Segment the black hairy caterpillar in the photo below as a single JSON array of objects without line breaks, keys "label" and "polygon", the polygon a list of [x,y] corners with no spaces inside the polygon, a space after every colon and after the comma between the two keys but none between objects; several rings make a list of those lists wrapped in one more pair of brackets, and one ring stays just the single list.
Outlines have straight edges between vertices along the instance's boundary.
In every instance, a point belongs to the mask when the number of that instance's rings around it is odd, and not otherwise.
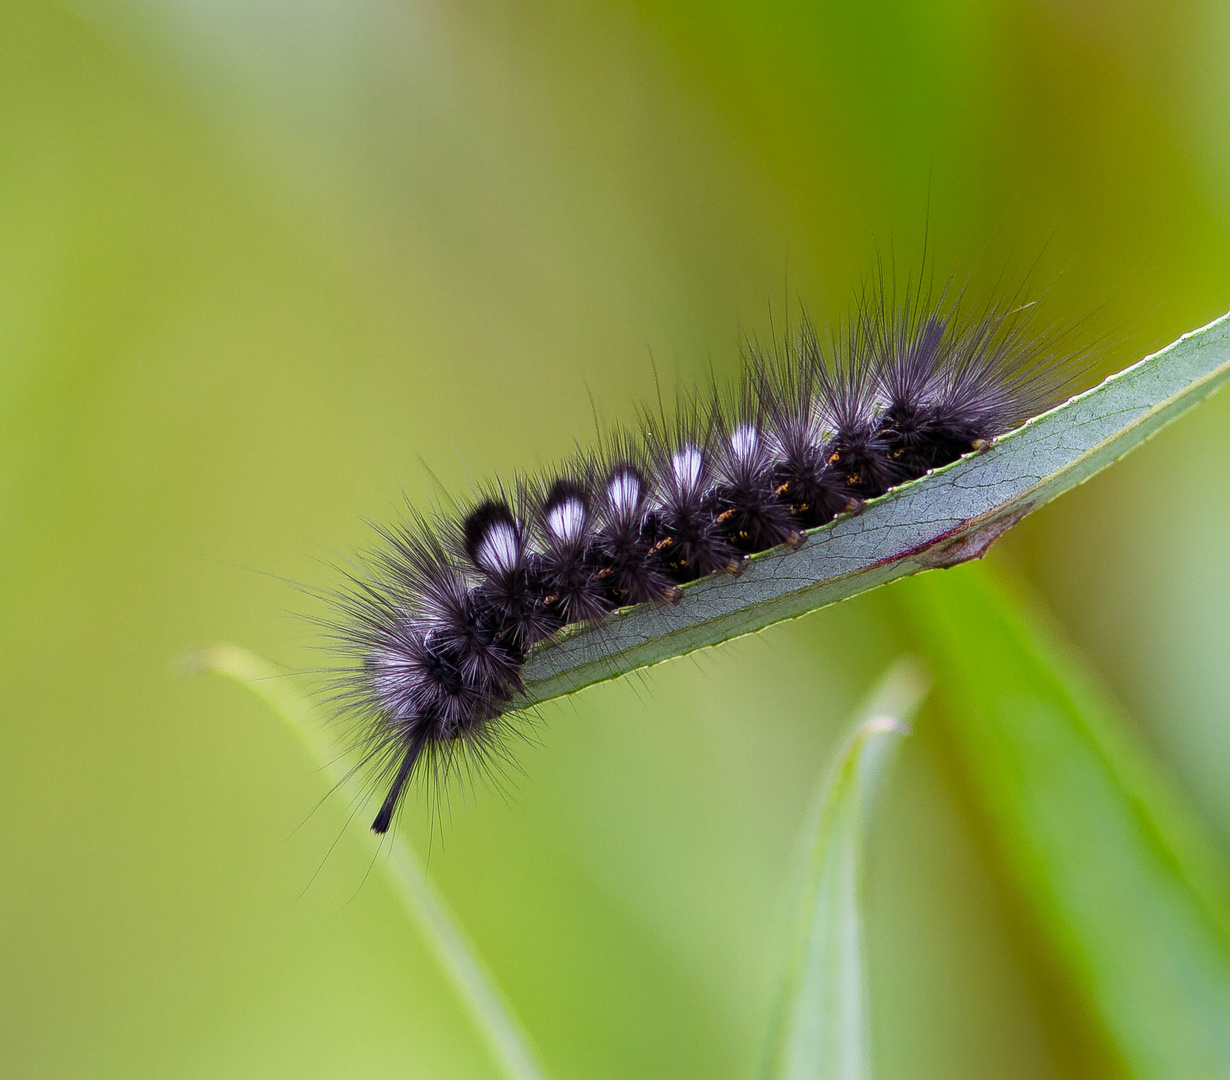
[{"label": "black hairy caterpillar", "polygon": [[379,530],[383,543],[337,599],[342,617],[333,632],[352,663],[337,675],[336,698],[358,720],[358,744],[389,784],[372,830],[388,831],[407,781],[419,770],[445,775],[458,760],[486,765],[499,755],[523,686],[522,669],[532,648],[568,625],[599,624],[611,611],[636,604],[672,604],[687,583],[718,574],[738,575],[749,555],[779,547],[798,549],[813,530],[900,485],[976,451],[1063,399],[1084,352],[1070,344],[1071,328],[1038,326],[1035,306],[1014,295],[967,314],[961,294],[944,289],[936,299],[915,288],[897,303],[882,283],[863,293],[846,323],[827,345],[805,318],[797,334],[768,350],[748,346],[743,379],[733,394],[717,392],[683,402],[672,418],[644,411],[638,433],[615,431],[550,474],[490,487],[462,513],[430,523],[416,513]]}]

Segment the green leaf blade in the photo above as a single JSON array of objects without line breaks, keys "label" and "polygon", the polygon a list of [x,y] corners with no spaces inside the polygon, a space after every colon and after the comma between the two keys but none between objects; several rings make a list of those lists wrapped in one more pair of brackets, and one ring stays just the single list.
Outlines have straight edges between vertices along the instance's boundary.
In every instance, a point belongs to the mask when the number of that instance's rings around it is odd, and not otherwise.
[{"label": "green leaf blade", "polygon": [[[393,892],[457,994],[503,1076],[510,1080],[545,1080],[546,1075],[524,1029],[412,847],[400,833],[390,837],[388,857],[378,862],[389,878]],[[354,777],[325,735],[325,725],[281,670],[242,647],[223,643],[207,648],[188,659],[189,670],[215,673],[234,680],[263,700],[290,729],[334,786],[342,789],[351,803],[362,797]],[[349,822],[368,845],[378,846],[373,834],[351,814]]]},{"label": "green leaf blade", "polygon": [[999,439],[987,453],[972,455],[869,503],[860,515],[843,518],[812,532],[801,551],[774,550],[752,558],[741,577],[717,576],[686,587],[684,600],[675,607],[638,607],[618,613],[594,627],[567,632],[537,648],[525,666],[527,706],[793,618],[908,575],[982,556],[994,540],[1028,513],[1093,476],[1219,388],[1230,375],[1230,318],[1229,314],[1152,355]]},{"label": "green leaf blade", "polygon": [[853,731],[839,751],[831,771],[817,790],[806,830],[806,867],[799,899],[794,949],[785,977],[769,1042],[767,1076],[773,1080],[866,1080],[871,1075],[864,961],[861,888],[865,818],[894,743],[904,733],[926,690],[927,680],[916,663],[906,660],[892,667],[858,717]]},{"label": "green leaf blade", "polygon": [[1149,1078],[1230,1076],[1230,873],[1211,840],[1145,751],[1132,740],[1104,696],[1040,624],[1007,605],[984,567],[967,567],[956,573],[919,578],[900,593],[927,649],[946,703],[945,722],[976,796],[991,823],[1005,865],[1039,921],[1069,979],[1132,1076]]}]

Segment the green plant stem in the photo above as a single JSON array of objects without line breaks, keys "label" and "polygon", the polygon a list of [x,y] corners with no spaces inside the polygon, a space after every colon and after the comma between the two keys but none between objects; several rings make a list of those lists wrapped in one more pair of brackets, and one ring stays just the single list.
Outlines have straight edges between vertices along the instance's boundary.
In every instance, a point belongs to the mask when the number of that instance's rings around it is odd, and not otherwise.
[{"label": "green plant stem", "polygon": [[[401,834],[390,837],[388,856],[381,861],[396,896],[445,974],[502,1072],[510,1080],[544,1080],[545,1074],[527,1035],[445,901],[428,876],[420,859]],[[325,728],[307,700],[292,686],[285,673],[246,649],[224,642],[200,651],[189,660],[191,669],[228,676],[261,698],[290,729],[336,787],[355,797],[354,781],[323,734]],[[355,825],[355,834],[373,846],[377,843],[370,831]]]}]

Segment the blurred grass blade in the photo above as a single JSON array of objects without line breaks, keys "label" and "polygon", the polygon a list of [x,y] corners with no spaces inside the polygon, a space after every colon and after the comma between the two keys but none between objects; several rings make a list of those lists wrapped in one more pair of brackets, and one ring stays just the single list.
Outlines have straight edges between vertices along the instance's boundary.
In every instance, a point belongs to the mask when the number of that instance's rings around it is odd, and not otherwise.
[{"label": "blurred grass blade", "polygon": [[980,556],[997,537],[1027,514],[1106,467],[1221,386],[1230,374],[1230,318],[1227,314],[996,441],[990,451],[968,457],[869,503],[859,516],[842,518],[813,532],[800,552],[773,550],[753,558],[739,579],[722,575],[690,585],[679,605],[632,608],[593,627],[565,633],[537,649],[526,664],[527,704],[539,702],[795,617],[921,570],[950,565]]},{"label": "blurred grass blade", "polygon": [[1219,851],[1142,746],[1137,745],[1110,704],[1041,616],[1030,617],[1020,603],[1009,603],[986,567],[968,566],[950,574],[927,575],[902,587],[899,594],[931,659],[945,706],[945,721],[1010,872],[1028,900],[1074,986],[1134,1077],[1160,1079],[1230,1077],[1230,874]]},{"label": "blurred grass blade", "polygon": [[807,826],[807,867],[800,896],[796,937],[769,1043],[768,1074],[773,1080],[864,1080],[870,1076],[862,943],[861,885],[864,818],[895,736],[902,735],[926,691],[927,678],[915,661],[901,660],[891,668],[861,712],[856,727],[839,752],[833,770],[817,790]]},{"label": "blurred grass blade", "polygon": [[[399,834],[392,836],[387,858],[378,860],[393,884],[393,890],[453,986],[503,1074],[511,1080],[543,1080],[545,1074],[523,1029],[408,842]],[[324,727],[307,700],[291,684],[285,673],[251,652],[234,645],[218,644],[195,654],[189,662],[193,670],[208,671],[230,677],[260,697],[288,725],[334,783],[358,798],[353,779],[324,735]],[[365,826],[354,826],[364,843],[377,844],[375,837]]]}]

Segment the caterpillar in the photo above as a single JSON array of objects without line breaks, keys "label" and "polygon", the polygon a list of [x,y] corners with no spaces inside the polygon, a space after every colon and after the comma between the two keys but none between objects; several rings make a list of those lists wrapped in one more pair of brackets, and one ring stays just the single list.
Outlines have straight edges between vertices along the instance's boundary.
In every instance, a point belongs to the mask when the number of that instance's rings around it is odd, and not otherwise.
[{"label": "caterpillar", "polygon": [[1039,323],[1038,305],[1017,292],[974,308],[961,289],[908,287],[898,299],[882,277],[857,295],[850,316],[826,339],[808,318],[768,348],[746,344],[741,377],[731,391],[716,387],[682,398],[672,415],[642,407],[634,427],[600,432],[596,444],[541,475],[489,483],[466,505],[430,520],[410,509],[394,524],[378,526],[379,545],[350,572],[337,595],[332,634],[347,662],[335,672],[334,697],[386,793],[371,826],[380,835],[390,830],[409,780],[420,772],[445,777],[458,761],[488,765],[501,755],[524,688],[521,672],[532,649],[564,627],[597,624],[627,605],[677,603],[686,584],[714,575],[739,575],[748,557],[774,548],[799,549],[809,533],[900,485],[975,452],[1062,400],[1088,352],[1072,344],[1072,326]]}]

